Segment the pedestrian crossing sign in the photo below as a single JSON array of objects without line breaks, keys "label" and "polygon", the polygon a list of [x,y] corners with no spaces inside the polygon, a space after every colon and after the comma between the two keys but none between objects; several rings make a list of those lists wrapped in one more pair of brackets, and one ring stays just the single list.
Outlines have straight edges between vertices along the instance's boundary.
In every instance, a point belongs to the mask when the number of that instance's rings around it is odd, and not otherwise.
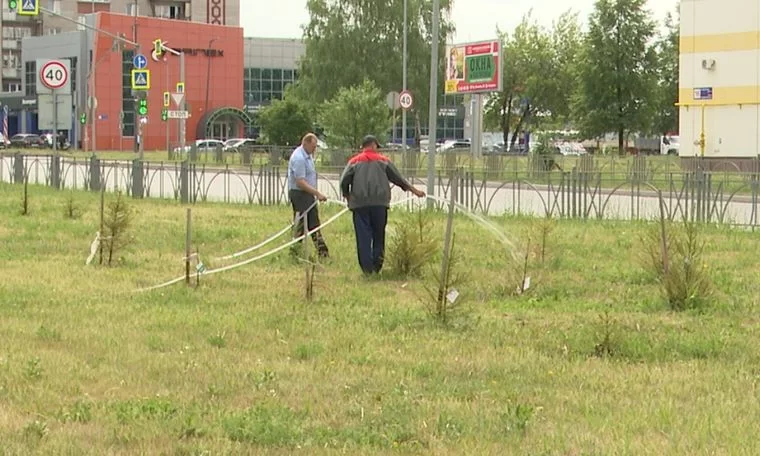
[{"label": "pedestrian crossing sign", "polygon": [[150,70],[146,69],[132,69],[131,74],[131,82],[132,90],[150,90]]},{"label": "pedestrian crossing sign", "polygon": [[19,15],[35,16],[39,15],[40,7],[39,0],[22,0],[18,3],[19,7],[17,11]]}]

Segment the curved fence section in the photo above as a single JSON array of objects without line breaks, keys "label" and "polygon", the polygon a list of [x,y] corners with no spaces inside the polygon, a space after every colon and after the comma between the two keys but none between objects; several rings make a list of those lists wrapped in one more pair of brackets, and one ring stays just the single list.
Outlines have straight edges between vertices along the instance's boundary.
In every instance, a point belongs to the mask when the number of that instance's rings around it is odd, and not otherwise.
[{"label": "curved fence section", "polygon": [[[485,172],[481,169],[456,168],[436,170],[433,196],[449,200],[451,188],[457,188],[457,203],[477,213],[493,215],[508,214],[563,218],[644,220],[659,217],[659,198],[662,194],[664,212],[669,219],[755,227],[759,225],[758,206],[760,194],[760,165],[743,173],[729,166],[709,171],[692,163],[679,169],[667,164],[650,164],[642,157],[614,170],[609,161],[596,162],[592,157],[580,158],[567,171],[552,161],[532,159],[524,169],[518,170],[513,158],[492,157],[486,160],[495,166],[512,168]],[[287,165],[220,165],[184,162],[146,162],[42,155],[0,154],[0,182],[15,184],[25,182],[57,188],[93,191],[124,192],[134,198],[161,198],[189,204],[207,202],[260,205],[288,205]],[[341,166],[322,170],[319,174],[319,190],[330,198],[340,198],[339,181]],[[409,173],[408,178],[416,187],[427,188],[426,173]],[[392,201],[400,201],[409,195],[394,187]],[[424,199],[405,204],[409,209],[426,203]],[[405,159],[421,161],[424,155]],[[451,185],[453,179],[458,179],[456,187]]]}]

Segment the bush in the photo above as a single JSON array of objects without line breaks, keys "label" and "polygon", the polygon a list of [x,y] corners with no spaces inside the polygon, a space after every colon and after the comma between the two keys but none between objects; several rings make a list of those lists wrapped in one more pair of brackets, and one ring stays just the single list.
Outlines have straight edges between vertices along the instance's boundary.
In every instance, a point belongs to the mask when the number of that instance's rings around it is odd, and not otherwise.
[{"label": "bush", "polygon": [[423,269],[435,256],[439,248],[436,240],[432,235],[432,220],[425,212],[419,211],[413,216],[406,216],[399,218],[399,223],[392,227],[390,231],[387,260],[388,267],[392,275],[402,278],[413,277],[420,277]]},{"label": "bush", "polygon": [[700,308],[706,304],[712,294],[712,283],[707,273],[707,266],[703,261],[704,242],[700,238],[699,228],[695,222],[684,221],[683,230],[673,237],[671,244],[671,258],[662,278],[662,284],[663,292],[671,309],[678,311]]},{"label": "bush", "polygon": [[110,267],[118,251],[127,246],[132,240],[128,232],[131,228],[133,211],[123,197],[121,192],[118,192],[115,201],[110,202],[104,215],[104,231],[102,239],[102,247],[106,254],[106,263]]},{"label": "bush", "polygon": [[707,266],[703,261],[704,241],[701,241],[698,223],[685,220],[682,224],[676,225],[660,220],[642,236],[642,252],[640,256],[642,267],[653,275],[660,285],[664,297],[672,310],[679,311],[699,308],[706,304],[712,294],[712,283],[707,273]]}]

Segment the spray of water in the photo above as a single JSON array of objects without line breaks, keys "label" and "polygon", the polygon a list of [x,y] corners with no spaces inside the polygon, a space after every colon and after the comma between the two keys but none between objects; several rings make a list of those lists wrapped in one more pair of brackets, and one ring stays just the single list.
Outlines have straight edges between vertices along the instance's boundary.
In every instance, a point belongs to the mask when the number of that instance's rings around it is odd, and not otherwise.
[{"label": "spray of water", "polygon": [[[478,214],[466,207],[460,204],[455,202],[454,205],[457,210],[493,234],[504,246],[513,259],[518,262],[519,256],[517,253],[518,249],[514,242],[510,240],[506,232],[500,227],[491,221]],[[447,205],[451,202],[444,198],[428,195],[427,198]]]}]

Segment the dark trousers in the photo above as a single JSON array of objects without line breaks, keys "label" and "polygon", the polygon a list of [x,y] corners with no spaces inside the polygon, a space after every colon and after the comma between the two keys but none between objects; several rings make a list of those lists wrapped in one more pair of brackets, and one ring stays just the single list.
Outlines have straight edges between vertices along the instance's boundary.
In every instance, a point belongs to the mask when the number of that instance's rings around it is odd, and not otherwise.
[{"label": "dark trousers", "polygon": [[359,264],[362,270],[366,274],[379,273],[383,267],[385,247],[385,233],[387,222],[388,212],[388,208],[384,206],[372,206],[368,207],[357,208],[353,210],[353,221],[356,239],[358,258]]},{"label": "dark trousers", "polygon": [[316,200],[314,196],[306,192],[298,190],[289,190],[289,197],[294,213],[295,230],[294,231],[295,237],[301,237],[304,233],[304,217],[306,220],[306,225],[311,233],[311,236],[319,255],[326,258],[329,254],[328,249],[320,230],[313,231],[321,225],[318,210],[318,204],[314,204]]}]

